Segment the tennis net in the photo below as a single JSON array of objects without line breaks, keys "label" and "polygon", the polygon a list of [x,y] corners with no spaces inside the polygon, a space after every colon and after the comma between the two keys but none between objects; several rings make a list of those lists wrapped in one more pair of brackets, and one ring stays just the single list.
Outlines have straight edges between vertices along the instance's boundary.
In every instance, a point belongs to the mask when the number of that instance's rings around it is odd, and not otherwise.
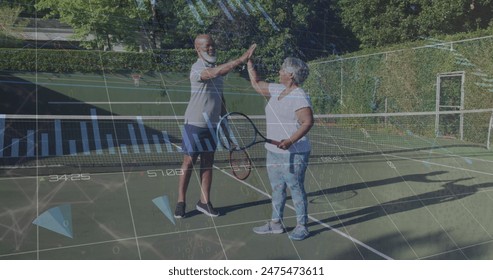
[{"label": "tennis net", "polygon": [[[0,115],[0,170],[18,169],[40,167],[72,167],[77,169],[93,167],[97,170],[107,170],[100,167],[130,167],[164,165],[180,165],[182,160],[181,145],[183,122],[183,117],[129,116],[99,116],[95,115],[83,116],[51,115]],[[368,155],[398,150],[410,150],[436,148],[438,146],[468,146],[489,147],[493,116],[493,109],[441,112],[397,113],[320,115],[315,116],[315,124],[309,134],[312,145],[311,162],[325,162],[335,157]],[[253,160],[259,161],[264,159],[266,153],[263,145],[257,145],[247,150]],[[250,116],[264,136],[266,125],[264,116]],[[219,146],[216,155],[216,162],[227,162],[229,153]]]}]

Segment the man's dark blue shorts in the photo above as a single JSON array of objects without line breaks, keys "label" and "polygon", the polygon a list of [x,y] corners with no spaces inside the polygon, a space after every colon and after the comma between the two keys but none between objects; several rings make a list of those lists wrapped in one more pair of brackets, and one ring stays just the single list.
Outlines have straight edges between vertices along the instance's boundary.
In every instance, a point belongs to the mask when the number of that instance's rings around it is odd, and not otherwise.
[{"label": "man's dark blue shorts", "polygon": [[193,157],[205,152],[214,152],[216,149],[215,130],[207,127],[206,128],[194,126],[189,124],[185,124],[184,127],[183,134],[182,147],[183,153]]}]

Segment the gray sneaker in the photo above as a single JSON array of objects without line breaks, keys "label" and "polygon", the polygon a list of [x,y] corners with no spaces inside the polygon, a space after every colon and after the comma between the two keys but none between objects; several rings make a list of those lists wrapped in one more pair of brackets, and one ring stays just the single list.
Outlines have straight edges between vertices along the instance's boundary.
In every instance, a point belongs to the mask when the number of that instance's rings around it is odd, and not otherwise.
[{"label": "gray sneaker", "polygon": [[220,215],[218,211],[214,209],[214,208],[211,203],[212,202],[209,202],[205,204],[203,203],[199,200],[196,205],[196,209],[201,212],[208,216],[212,217],[216,217]]},{"label": "gray sneaker", "polygon": [[309,236],[310,234],[306,226],[298,225],[297,225],[293,231],[289,234],[289,238],[292,240],[299,241],[303,240]]},{"label": "gray sneaker", "polygon": [[176,218],[184,218],[185,216],[185,212],[186,206],[185,202],[178,202],[176,205],[174,216]]},{"label": "gray sneaker", "polygon": [[265,225],[253,228],[253,231],[258,234],[280,234],[284,232],[284,227],[283,229],[282,223],[278,222],[268,221]]}]

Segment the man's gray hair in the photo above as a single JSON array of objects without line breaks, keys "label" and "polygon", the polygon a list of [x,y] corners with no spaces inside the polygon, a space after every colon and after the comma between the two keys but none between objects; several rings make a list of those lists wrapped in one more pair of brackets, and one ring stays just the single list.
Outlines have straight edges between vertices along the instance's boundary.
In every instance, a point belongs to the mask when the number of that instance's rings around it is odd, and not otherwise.
[{"label": "man's gray hair", "polygon": [[287,57],[280,68],[289,73],[292,73],[293,75],[294,82],[298,85],[300,85],[305,81],[309,74],[309,68],[307,64],[303,61],[300,59],[292,57]]}]

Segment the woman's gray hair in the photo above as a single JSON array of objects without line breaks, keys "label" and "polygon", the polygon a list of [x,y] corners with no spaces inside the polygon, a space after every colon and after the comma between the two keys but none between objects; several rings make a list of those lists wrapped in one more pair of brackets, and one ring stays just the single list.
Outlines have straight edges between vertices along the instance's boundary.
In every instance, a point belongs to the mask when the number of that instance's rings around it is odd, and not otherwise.
[{"label": "woman's gray hair", "polygon": [[293,78],[294,82],[298,85],[300,85],[305,81],[309,74],[309,68],[307,64],[303,61],[297,58],[291,57],[287,57],[280,68],[287,72],[293,74]]}]

